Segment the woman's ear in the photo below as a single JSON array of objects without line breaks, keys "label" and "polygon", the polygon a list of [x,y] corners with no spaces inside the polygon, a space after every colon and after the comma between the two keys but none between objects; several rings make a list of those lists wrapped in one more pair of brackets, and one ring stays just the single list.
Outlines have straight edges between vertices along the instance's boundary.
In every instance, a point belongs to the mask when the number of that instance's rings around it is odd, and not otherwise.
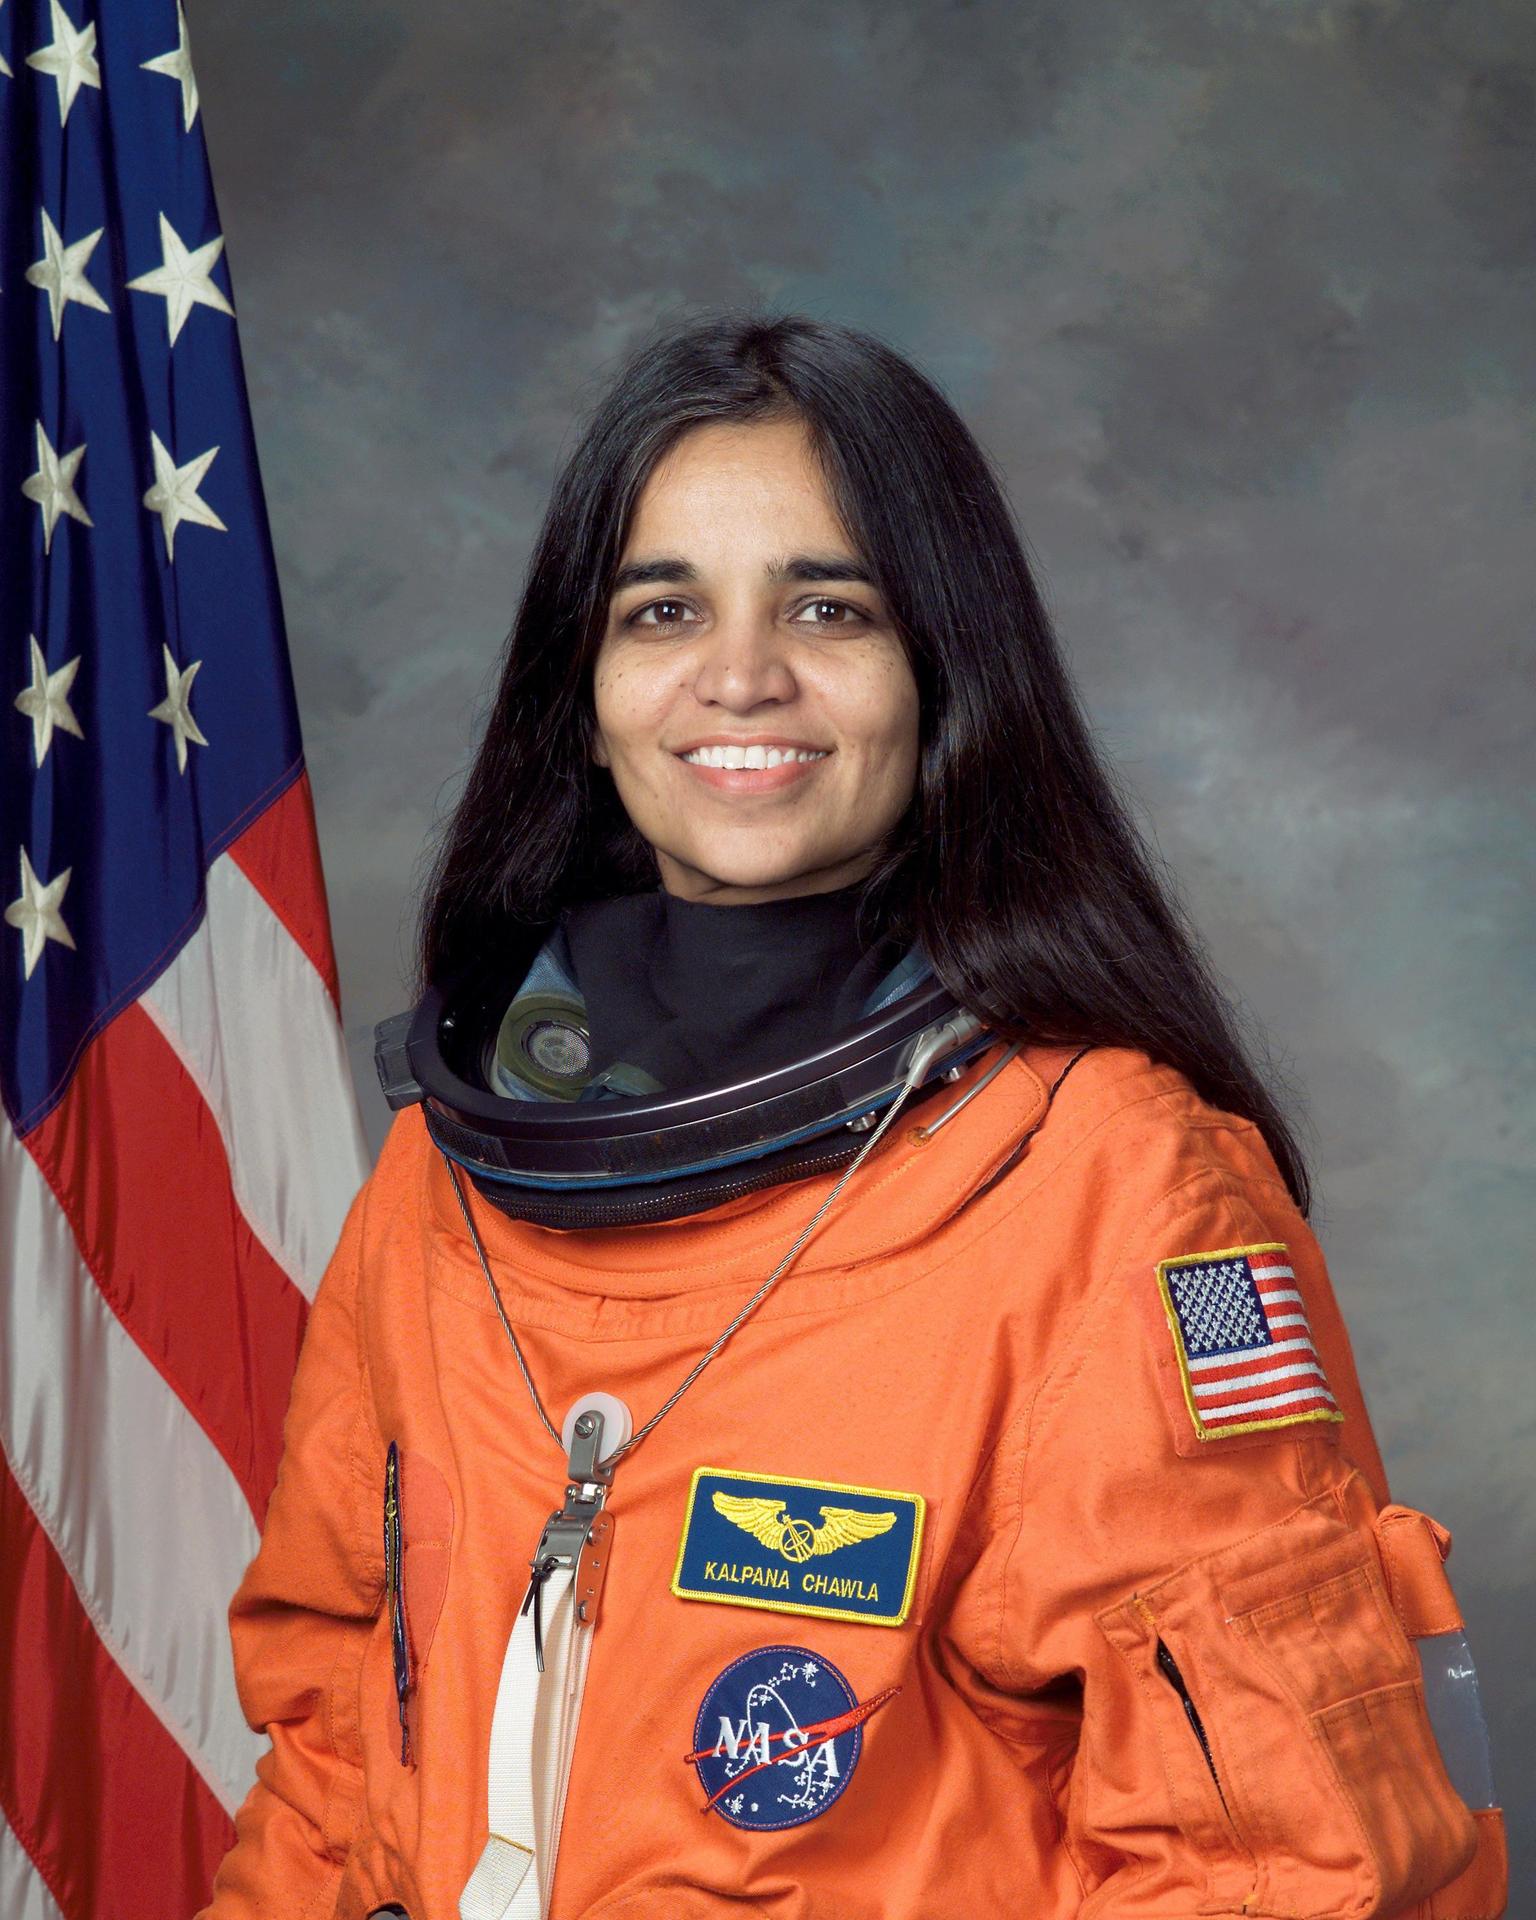
[{"label": "woman's ear", "polygon": [[590,751],[591,759],[599,766],[606,769],[610,767],[610,761],[605,744],[600,733],[594,730],[592,735]]}]

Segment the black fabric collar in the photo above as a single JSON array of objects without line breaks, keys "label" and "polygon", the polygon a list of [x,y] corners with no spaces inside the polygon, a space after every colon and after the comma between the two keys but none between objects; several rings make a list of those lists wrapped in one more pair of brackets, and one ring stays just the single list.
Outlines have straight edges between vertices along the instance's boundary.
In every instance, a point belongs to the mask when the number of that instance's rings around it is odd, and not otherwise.
[{"label": "black fabric collar", "polygon": [[642,1068],[671,1090],[762,1073],[814,1052],[857,1022],[872,991],[904,955],[901,943],[885,937],[861,944],[856,925],[860,888],[856,886],[758,903],[726,906],[687,901],[661,890],[586,904],[567,911],[562,922],[574,971],[590,1022],[592,1072],[600,1073],[619,1061]]}]

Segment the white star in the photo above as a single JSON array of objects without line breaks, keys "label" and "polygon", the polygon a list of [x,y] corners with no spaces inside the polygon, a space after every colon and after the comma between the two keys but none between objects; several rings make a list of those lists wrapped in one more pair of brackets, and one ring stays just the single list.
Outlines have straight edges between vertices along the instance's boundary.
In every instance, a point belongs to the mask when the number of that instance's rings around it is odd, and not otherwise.
[{"label": "white star", "polygon": [[143,496],[143,505],[161,516],[168,561],[173,561],[173,543],[177,526],[182,520],[224,531],[228,530],[216,513],[198,494],[197,490],[219,448],[210,448],[179,468],[171,454],[152,430],[151,437],[156,480]]},{"label": "white star", "polygon": [[95,55],[96,27],[94,23],[76,30],[59,0],[49,0],[54,41],[27,56],[27,65],[53,76],[56,83],[61,124],[66,124],[70,109],[82,84],[101,89],[101,78]]},{"label": "white star", "polygon": [[40,883],[24,847],[20,853],[21,896],[5,909],[5,923],[20,930],[23,937],[24,977],[30,978],[49,940],[54,940],[73,950],[76,945],[58,909],[69,883],[72,871],[69,867],[47,884]]},{"label": "white star", "polygon": [[203,303],[233,316],[234,310],[223,292],[211,279],[210,270],[224,248],[222,234],[194,250],[187,249],[162,210],[159,216],[162,265],[126,283],[128,287],[165,297],[169,340],[173,346],[195,303]]},{"label": "white star", "polygon": [[36,432],[39,468],[21,484],[24,495],[40,505],[43,515],[46,553],[50,550],[52,532],[61,515],[68,514],[88,526],[95,524],[77,496],[73,483],[86,449],[85,442],[61,457],[54,449],[41,423],[36,422]]},{"label": "white star", "polygon": [[[12,71],[2,56],[0,56],[0,75],[8,77],[12,77]],[[3,5],[4,0],[0,0],[0,5]]]},{"label": "white star", "polygon": [[45,656],[34,635],[29,637],[31,652],[31,684],[16,697],[13,706],[32,721],[35,766],[40,768],[47,755],[55,728],[83,739],[83,732],[67,698],[80,665],[79,655],[51,674],[47,671]]},{"label": "white star", "polygon": [[190,712],[189,702],[192,683],[202,663],[196,660],[184,671],[179,671],[168,646],[162,645],[167,691],[165,699],[149,711],[149,717],[170,725],[174,733],[178,770],[183,775],[186,769],[188,739],[205,746],[209,744]]},{"label": "white star", "polygon": [[27,268],[25,276],[27,282],[48,292],[55,340],[59,338],[64,308],[72,300],[103,312],[111,311],[107,303],[85,277],[86,262],[105,231],[102,227],[66,247],[45,208],[41,211],[44,251],[43,258]]},{"label": "white star", "polygon": [[175,78],[181,85],[184,122],[184,131],[190,131],[198,111],[198,92],[191,62],[186,19],[182,5],[178,0],[179,43],[175,49],[140,64],[143,69]]}]

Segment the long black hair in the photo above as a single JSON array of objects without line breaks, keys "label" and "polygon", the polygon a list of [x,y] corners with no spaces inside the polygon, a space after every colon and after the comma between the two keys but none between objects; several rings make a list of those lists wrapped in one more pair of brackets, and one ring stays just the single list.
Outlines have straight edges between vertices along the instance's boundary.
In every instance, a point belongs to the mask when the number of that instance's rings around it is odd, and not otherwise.
[{"label": "long black hair", "polygon": [[664,325],[630,357],[594,411],[556,484],[534,549],[485,734],[441,844],[421,915],[422,978],[444,979],[469,960],[495,951],[516,924],[551,920],[566,904],[659,885],[655,856],[625,815],[610,775],[591,760],[593,666],[631,516],[651,470],[684,433],[705,423],[800,419],[849,536],[873,575],[907,651],[920,696],[920,766],[912,805],[885,842],[861,894],[872,925],[919,939],[936,973],[959,1001],[1007,1039],[1133,1046],[1181,1071],[1203,1099],[1258,1126],[1301,1212],[1310,1210],[1309,1173],[1294,1130],[1239,1037],[1239,1015],[1219,984],[1171,879],[1139,836],[1113,774],[1096,749],[1001,486],[982,449],[936,385],[890,347],[862,332],[800,316],[727,311]]}]

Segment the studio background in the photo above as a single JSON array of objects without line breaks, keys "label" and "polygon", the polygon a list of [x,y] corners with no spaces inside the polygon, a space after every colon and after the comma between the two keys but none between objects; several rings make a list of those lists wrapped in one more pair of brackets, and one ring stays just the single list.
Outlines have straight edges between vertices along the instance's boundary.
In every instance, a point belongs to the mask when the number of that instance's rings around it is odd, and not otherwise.
[{"label": "studio background", "polygon": [[1480,1668],[1513,1846],[1511,1916],[1536,1889],[1536,1688],[1530,1654],[1536,1454],[1531,1258],[1536,1071],[1536,655],[1530,631],[1536,210],[1536,14],[1528,5],[1089,0],[1027,5],[707,0],[462,0],[426,9],[402,0],[207,1],[191,25],[322,838],[355,1077],[375,1146],[387,1121],[371,1068],[371,1024],[405,1004],[422,851],[464,768],[538,519],[584,408],[655,319],[727,302],[803,312],[876,331],[938,379],[1001,467],[1090,716],[1227,980],[1300,1090],[1319,1198],[1314,1213],[1397,1497],[1441,1518]]}]

